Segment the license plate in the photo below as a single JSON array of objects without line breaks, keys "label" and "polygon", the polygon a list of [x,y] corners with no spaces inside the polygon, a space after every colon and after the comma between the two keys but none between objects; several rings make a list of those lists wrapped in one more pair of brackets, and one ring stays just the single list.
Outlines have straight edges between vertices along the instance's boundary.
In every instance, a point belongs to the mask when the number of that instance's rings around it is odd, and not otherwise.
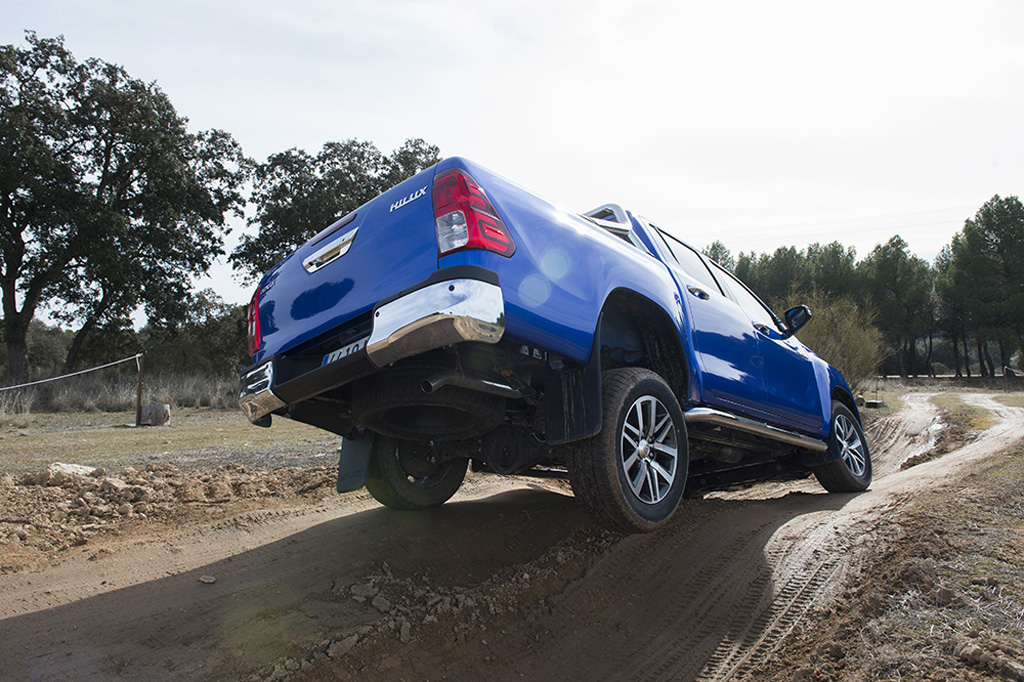
[{"label": "license plate", "polygon": [[324,356],[322,360],[321,366],[325,366],[339,360],[347,357],[365,348],[369,337],[365,337],[336,350]]}]

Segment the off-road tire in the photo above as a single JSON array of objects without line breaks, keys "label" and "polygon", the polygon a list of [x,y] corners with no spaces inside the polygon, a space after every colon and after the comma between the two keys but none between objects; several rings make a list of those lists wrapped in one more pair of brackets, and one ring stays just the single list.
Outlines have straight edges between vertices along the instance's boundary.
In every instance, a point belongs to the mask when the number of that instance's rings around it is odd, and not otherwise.
[{"label": "off-road tire", "polygon": [[398,439],[439,442],[465,440],[483,435],[501,424],[505,410],[505,399],[498,396],[453,386],[444,386],[428,394],[423,391],[422,382],[432,371],[403,370],[376,375],[357,382],[353,389],[352,402],[353,412],[359,422],[373,432]]},{"label": "off-road tire", "polygon": [[372,446],[365,485],[370,494],[380,503],[392,509],[412,511],[437,507],[443,504],[456,493],[464,479],[468,463],[467,459],[461,458],[434,463],[429,460],[431,449],[428,444],[410,441],[405,441],[377,435]]},{"label": "off-road tire", "polygon": [[831,425],[827,454],[831,460],[827,463],[813,468],[813,472],[821,485],[828,491],[834,493],[845,493],[860,492],[867,489],[872,479],[872,465],[867,441],[859,421],[845,405],[838,401],[833,401]]},{"label": "off-road tire", "polygon": [[[670,388],[660,376],[642,367],[607,370],[602,376],[603,392],[603,419],[601,432],[571,448],[566,456],[573,492],[582,506],[599,522],[613,529],[630,533],[653,531],[667,524],[678,507],[685,487],[688,467],[688,448],[683,414]],[[633,435],[638,424],[646,432]],[[648,419],[649,410],[655,410],[656,418]],[[669,470],[668,463],[673,461],[675,465]]]}]

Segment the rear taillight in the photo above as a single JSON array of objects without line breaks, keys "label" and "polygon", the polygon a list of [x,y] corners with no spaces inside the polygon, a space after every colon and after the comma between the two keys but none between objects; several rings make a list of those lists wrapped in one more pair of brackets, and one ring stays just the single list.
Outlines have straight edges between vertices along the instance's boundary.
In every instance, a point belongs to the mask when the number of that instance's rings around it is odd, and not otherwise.
[{"label": "rear taillight", "polygon": [[515,245],[505,225],[482,189],[471,176],[458,168],[436,176],[433,186],[433,200],[439,255],[443,255],[465,249],[484,249],[505,256],[511,256],[515,250]]},{"label": "rear taillight", "polygon": [[260,287],[257,287],[248,307],[248,311],[247,315],[248,321],[248,350],[250,356],[254,356],[262,341],[259,317],[259,307]]}]

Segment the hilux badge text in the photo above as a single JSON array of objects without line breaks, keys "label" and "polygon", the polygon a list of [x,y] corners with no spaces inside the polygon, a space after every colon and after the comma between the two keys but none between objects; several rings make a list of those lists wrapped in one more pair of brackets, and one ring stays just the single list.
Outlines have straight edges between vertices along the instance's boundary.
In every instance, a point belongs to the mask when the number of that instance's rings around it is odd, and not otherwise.
[{"label": "hilux badge text", "polygon": [[427,186],[425,186],[413,192],[408,196],[392,204],[391,204],[389,213],[425,195],[427,191]]}]

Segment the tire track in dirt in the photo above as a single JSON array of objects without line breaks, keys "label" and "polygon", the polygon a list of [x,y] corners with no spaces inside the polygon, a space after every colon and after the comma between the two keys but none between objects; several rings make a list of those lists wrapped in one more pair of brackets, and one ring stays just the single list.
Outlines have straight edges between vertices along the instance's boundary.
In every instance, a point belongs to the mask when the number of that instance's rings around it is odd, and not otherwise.
[{"label": "tire track in dirt", "polygon": [[[740,560],[770,531],[767,523],[759,523],[756,527],[742,530],[728,539],[701,534],[695,537],[691,526],[680,537],[668,538],[672,545],[703,558],[693,565],[673,566],[677,555],[654,552],[652,561],[651,542],[633,541],[630,550],[615,552],[611,561],[597,568],[609,576],[608,584],[600,586],[581,585],[577,592],[584,599],[594,592],[613,592],[620,577],[627,574],[637,586],[656,586],[653,591],[637,591],[627,602],[643,604],[644,610],[624,629],[637,633],[632,647],[623,651],[610,647],[617,661],[627,661],[639,671],[637,680],[652,681],[675,677],[679,667],[687,664],[686,657],[694,650],[709,649],[715,638],[714,621],[708,618],[723,595],[730,595],[734,584],[743,582],[755,587],[765,578],[763,567]],[[606,672],[600,679],[615,679],[627,673],[615,660],[601,660],[593,673]],[[677,623],[697,623],[699,627],[678,629]],[[648,609],[651,603],[667,605],[665,609]],[[639,573],[629,567],[643,565],[644,569]],[[602,602],[596,602],[595,606],[607,606]]]},{"label": "tire track in dirt", "polygon": [[[915,493],[943,482],[951,471],[960,469],[983,457],[1003,450],[1024,437],[1024,410],[1003,405],[987,395],[963,395],[965,401],[991,411],[998,417],[998,423],[981,434],[976,441],[924,465],[900,472],[899,466],[906,459],[935,446],[939,410],[929,401],[933,394],[909,394],[899,414],[880,427],[887,436],[878,444],[876,478],[871,490],[852,499],[850,504],[819,519],[797,518],[782,531],[805,538],[793,546],[773,539],[766,549],[767,562],[773,566],[774,595],[766,609],[751,609],[745,620],[750,623],[750,631],[762,633],[738,642],[724,641],[697,678],[701,682],[716,682],[739,679],[770,657],[793,628],[829,596],[822,589],[841,585],[843,574],[855,569],[856,546],[869,540],[872,528],[883,522],[884,516]],[[806,559],[793,567],[794,560]]]},{"label": "tire track in dirt", "polygon": [[759,613],[741,632],[733,633],[717,649],[705,666],[713,675],[698,675],[696,680],[721,679],[741,679],[760,661],[762,650],[772,651],[783,638],[788,635],[806,612],[817,595],[817,590],[835,579],[838,560],[829,560],[814,567],[808,575],[802,575],[796,580],[790,580],[766,606],[762,603],[751,604],[745,613]]}]

